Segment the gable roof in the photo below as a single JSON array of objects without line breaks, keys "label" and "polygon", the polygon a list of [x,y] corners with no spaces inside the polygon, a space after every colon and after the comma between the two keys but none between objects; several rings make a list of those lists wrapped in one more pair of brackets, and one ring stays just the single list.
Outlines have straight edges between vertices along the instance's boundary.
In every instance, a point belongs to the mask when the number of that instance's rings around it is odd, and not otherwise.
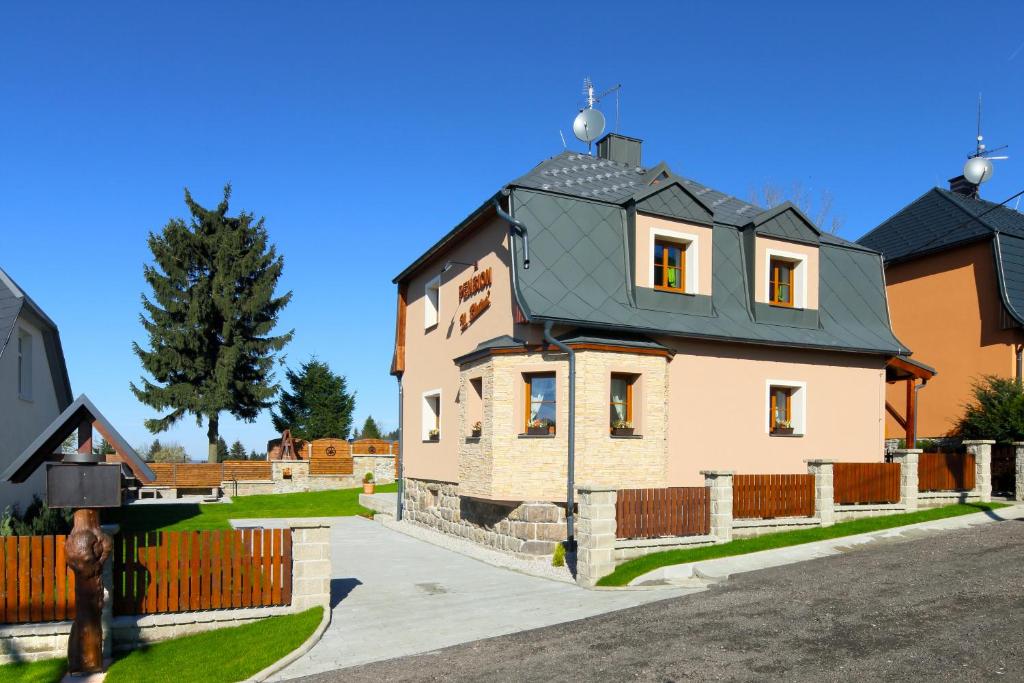
[{"label": "gable roof", "polygon": [[935,186],[859,239],[858,243],[881,252],[887,263],[898,262],[982,239],[987,239],[998,232],[1024,239],[1024,214],[989,201],[967,197]]},{"label": "gable roof", "polygon": [[787,201],[754,217],[751,223],[757,233],[803,243],[819,244],[821,232],[805,214],[791,202]]},{"label": "gable roof", "polygon": [[57,326],[46,314],[14,281],[7,273],[0,267],[0,358],[4,354],[11,341],[18,318],[24,316],[41,329],[49,368],[58,405],[62,410],[72,402],[72,394],[64,356]]},{"label": "gable roof", "polygon": [[53,456],[65,439],[81,425],[87,419],[115,450],[122,460],[143,484],[150,484],[157,476],[104,416],[98,410],[88,397],[83,394],[64,410],[0,475],[0,481],[19,483],[23,482],[48,461],[53,461]]}]

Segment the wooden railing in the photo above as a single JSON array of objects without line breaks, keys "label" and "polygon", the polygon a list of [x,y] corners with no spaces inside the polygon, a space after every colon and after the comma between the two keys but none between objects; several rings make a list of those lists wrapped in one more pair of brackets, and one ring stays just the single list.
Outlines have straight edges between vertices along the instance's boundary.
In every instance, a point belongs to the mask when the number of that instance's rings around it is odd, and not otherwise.
[{"label": "wooden railing", "polygon": [[3,555],[0,565],[0,621],[10,624],[31,622],[60,621],[73,618],[75,612],[74,575],[65,563],[65,535],[47,535],[43,536],[10,536],[0,539],[0,549]]},{"label": "wooden railing", "polygon": [[223,466],[222,481],[243,480],[270,480],[272,477],[272,466],[270,462],[264,461],[224,461]]},{"label": "wooden railing", "polygon": [[118,534],[113,549],[114,615],[134,615],[290,604],[292,585],[292,538],[290,529],[254,530],[177,531]]},{"label": "wooden railing", "polygon": [[733,479],[733,518],[743,518],[809,517],[814,515],[814,474],[761,474],[759,475],[735,475]]},{"label": "wooden railing", "polygon": [[833,466],[834,503],[839,504],[865,504],[900,503],[900,485],[901,467],[899,463],[843,463],[837,462]]},{"label": "wooden railing", "polygon": [[918,485],[919,491],[957,491],[970,490],[975,487],[975,456],[970,453],[920,453],[918,467]]},{"label": "wooden railing", "polygon": [[350,455],[340,456],[320,458],[315,457],[309,461],[309,471],[310,475],[349,475],[353,474],[354,466],[354,462]]},{"label": "wooden railing", "polygon": [[710,529],[710,500],[706,487],[674,487],[655,489],[626,489],[617,491],[616,510],[617,538],[634,538],[650,538],[662,536],[684,536],[708,534]]}]

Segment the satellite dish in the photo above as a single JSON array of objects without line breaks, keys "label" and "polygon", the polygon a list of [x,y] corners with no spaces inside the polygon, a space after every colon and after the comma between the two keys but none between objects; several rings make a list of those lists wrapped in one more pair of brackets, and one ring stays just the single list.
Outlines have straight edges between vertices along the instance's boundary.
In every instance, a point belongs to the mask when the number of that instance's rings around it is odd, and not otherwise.
[{"label": "satellite dish", "polygon": [[573,131],[575,136],[580,140],[589,144],[595,141],[603,134],[605,127],[605,117],[600,111],[592,108],[586,108],[577,115],[573,123]]},{"label": "satellite dish", "polygon": [[992,161],[988,158],[981,156],[973,156],[966,161],[963,171],[964,178],[969,182],[975,185],[979,185],[991,179],[994,169]]}]

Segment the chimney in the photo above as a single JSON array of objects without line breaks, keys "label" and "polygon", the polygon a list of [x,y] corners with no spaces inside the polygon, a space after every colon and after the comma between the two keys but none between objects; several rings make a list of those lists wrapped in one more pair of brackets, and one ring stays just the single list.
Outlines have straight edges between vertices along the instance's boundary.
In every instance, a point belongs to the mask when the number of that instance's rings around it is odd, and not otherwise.
[{"label": "chimney", "polygon": [[597,142],[597,157],[624,164],[632,168],[641,167],[642,163],[641,152],[642,140],[613,133],[609,133]]},{"label": "chimney", "polygon": [[979,199],[979,186],[968,181],[963,175],[949,179],[949,189],[953,192],[970,198]]}]

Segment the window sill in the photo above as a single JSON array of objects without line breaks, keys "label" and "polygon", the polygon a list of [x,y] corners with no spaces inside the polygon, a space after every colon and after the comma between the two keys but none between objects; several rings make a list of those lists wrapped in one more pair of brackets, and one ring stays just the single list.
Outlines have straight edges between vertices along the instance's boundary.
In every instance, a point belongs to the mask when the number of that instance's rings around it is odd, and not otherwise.
[{"label": "window sill", "polygon": [[770,432],[768,436],[775,438],[801,438],[805,435],[796,433],[792,434],[779,434]]},{"label": "window sill", "polygon": [[480,443],[481,437],[478,437],[468,436],[466,437],[465,438],[465,443],[470,444]]},{"label": "window sill", "polygon": [[422,443],[439,443],[441,439],[424,439],[423,438]]},{"label": "window sill", "polygon": [[23,395],[19,394],[18,398],[22,401],[29,403],[33,403],[34,402],[32,397],[30,396]]},{"label": "window sill", "polygon": [[790,305],[770,302],[767,303],[770,307],[788,310],[800,311],[807,310],[803,307],[798,307],[794,305]]},{"label": "window sill", "polygon": [[427,326],[425,326],[424,331],[425,334],[435,330],[439,327],[439,323],[434,323],[434,324]]},{"label": "window sill", "polygon": [[630,440],[643,439],[643,435],[636,434],[632,435],[616,435],[610,434],[609,437],[614,440],[617,439],[626,440]]},{"label": "window sill", "polygon": [[518,439],[551,439],[555,438],[556,434],[536,435],[522,433],[518,434]]},{"label": "window sill", "polygon": [[696,295],[696,292],[691,292],[681,289],[677,289],[666,287],[659,286],[654,286],[652,289],[656,291],[668,293],[688,296],[692,297]]}]

